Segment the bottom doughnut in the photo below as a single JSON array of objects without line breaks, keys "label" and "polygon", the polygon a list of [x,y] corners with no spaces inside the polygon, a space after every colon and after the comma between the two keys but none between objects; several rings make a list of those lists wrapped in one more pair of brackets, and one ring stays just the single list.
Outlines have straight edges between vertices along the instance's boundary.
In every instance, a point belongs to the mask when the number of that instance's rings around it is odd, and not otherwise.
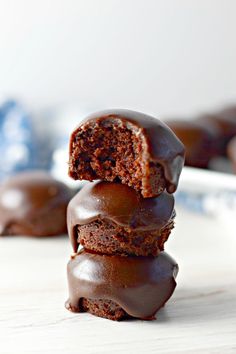
[{"label": "bottom doughnut", "polygon": [[68,274],[69,298],[66,303],[66,308],[73,312],[88,312],[94,315],[114,320],[120,320],[131,317],[148,320],[155,319],[155,314],[167,301],[173,293],[176,286],[176,278],[178,271],[178,264],[165,252],[161,252],[157,257],[149,256],[144,257],[130,256],[102,255],[82,250],[69,261],[67,270]]}]

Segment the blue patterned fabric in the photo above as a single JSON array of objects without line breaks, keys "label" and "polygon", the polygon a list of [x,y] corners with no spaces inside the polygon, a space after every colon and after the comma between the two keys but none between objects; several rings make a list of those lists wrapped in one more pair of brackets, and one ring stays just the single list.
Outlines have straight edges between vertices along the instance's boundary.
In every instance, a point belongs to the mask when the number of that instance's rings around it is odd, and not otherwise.
[{"label": "blue patterned fabric", "polygon": [[235,216],[236,204],[236,190],[229,191],[219,190],[208,192],[204,191],[201,193],[195,193],[193,190],[192,192],[179,189],[175,194],[176,204],[187,211],[195,213],[213,217],[217,216],[231,215],[232,212]]},{"label": "blue patterned fabric", "polygon": [[178,190],[175,194],[176,204],[186,209],[187,210],[198,213],[203,214],[207,213],[207,209],[205,205],[205,197],[209,197],[204,194],[196,193],[192,193],[184,191]]},{"label": "blue patterned fabric", "polygon": [[14,101],[5,101],[0,107],[0,180],[1,180],[16,172],[24,170],[37,168],[38,160],[37,162],[36,143],[31,119],[28,114],[24,111],[23,107]]}]

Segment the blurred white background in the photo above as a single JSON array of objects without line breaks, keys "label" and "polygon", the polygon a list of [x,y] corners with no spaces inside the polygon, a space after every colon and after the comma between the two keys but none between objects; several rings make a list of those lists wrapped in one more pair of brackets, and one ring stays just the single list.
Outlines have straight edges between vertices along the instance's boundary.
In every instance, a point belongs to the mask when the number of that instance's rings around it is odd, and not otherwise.
[{"label": "blurred white background", "polygon": [[38,1],[26,0],[0,0],[0,96],[19,98],[33,108],[50,106],[76,104],[96,109],[108,107],[124,107],[160,115],[188,115],[216,108],[222,104],[231,102],[236,99],[236,23],[235,19],[236,1],[232,0],[122,0],[42,0]]}]

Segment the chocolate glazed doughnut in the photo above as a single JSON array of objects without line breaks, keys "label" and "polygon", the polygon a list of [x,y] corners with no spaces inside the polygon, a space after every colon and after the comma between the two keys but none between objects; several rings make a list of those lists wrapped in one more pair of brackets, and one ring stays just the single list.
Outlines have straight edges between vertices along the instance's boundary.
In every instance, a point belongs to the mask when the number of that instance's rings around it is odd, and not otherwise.
[{"label": "chocolate glazed doughnut", "polygon": [[66,224],[66,208],[74,193],[64,184],[56,180],[45,172],[39,171],[32,171],[17,174],[4,182],[0,187],[0,235],[15,235],[44,236],[52,236],[66,233],[67,229]]},{"label": "chocolate glazed doughnut", "polygon": [[230,141],[236,134],[236,106],[230,106],[219,111],[212,114],[205,114],[198,117],[196,121],[200,122],[206,127],[213,130],[218,129],[218,137],[215,141],[215,146],[218,151],[218,155],[227,156],[227,146]]},{"label": "chocolate glazed doughnut", "polygon": [[102,255],[93,253],[86,251],[82,251],[72,258],[68,265],[69,298],[66,304],[67,309],[76,312],[90,312],[96,315],[114,320],[120,320],[127,317],[133,317],[148,320],[154,319],[155,314],[165,303],[171,296],[176,286],[175,278],[178,272],[178,264],[166,253],[162,251],[158,257],[122,257],[114,255]]},{"label": "chocolate glazed doughnut", "polygon": [[120,183],[114,183],[99,181],[88,183],[70,202],[68,206],[67,217],[68,233],[75,253],[77,251],[79,243],[87,249],[106,254],[137,255],[156,255],[164,249],[164,244],[167,239],[174,225],[174,219],[175,215],[174,206],[174,196],[164,191],[160,196],[152,198],[144,198],[137,192],[133,189]]},{"label": "chocolate glazed doughnut", "polygon": [[209,163],[211,159],[219,154],[219,150],[217,144],[219,137],[219,130],[215,127],[211,127],[211,128],[199,121],[172,120],[169,120],[165,122],[174,132],[182,142],[186,148],[185,165],[193,167],[202,168],[207,168]]},{"label": "chocolate glazed doughnut", "polygon": [[71,134],[70,143],[69,175],[74,179],[82,179],[92,181],[98,179],[109,181],[111,182],[118,179],[121,183],[126,184],[140,192],[145,197],[153,197],[158,195],[166,188],[169,193],[175,192],[184,161],[184,146],[171,130],[163,123],[157,119],[141,113],[128,110],[109,110],[96,113],[88,117]]}]

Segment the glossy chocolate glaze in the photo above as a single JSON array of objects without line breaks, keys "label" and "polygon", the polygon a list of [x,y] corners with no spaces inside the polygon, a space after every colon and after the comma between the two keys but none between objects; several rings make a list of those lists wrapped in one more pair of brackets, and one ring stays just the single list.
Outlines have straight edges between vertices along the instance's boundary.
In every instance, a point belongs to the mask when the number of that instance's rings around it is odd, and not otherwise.
[{"label": "glossy chocolate glaze", "polygon": [[132,188],[120,183],[115,183],[100,181],[92,182],[88,182],[81,191],[77,193],[75,197],[69,202],[67,213],[67,219],[68,233],[75,253],[78,247],[77,238],[78,238],[76,226],[87,224],[97,219],[105,219],[110,220],[122,226],[127,227],[133,230],[160,230],[168,223],[170,219],[174,217],[174,196],[165,192],[157,197],[151,198],[144,198]]},{"label": "glossy chocolate glaze", "polygon": [[113,110],[100,111],[89,116],[75,129],[71,136],[70,143],[70,156],[73,151],[73,144],[80,129],[87,129],[92,124],[99,124],[104,121],[111,121],[130,130],[142,139],[142,147],[143,161],[150,161],[158,164],[162,166],[167,186],[167,190],[170,194],[176,191],[180,175],[184,162],[184,155],[185,151],[183,145],[173,132],[161,121],[148,115],[134,111],[122,109],[117,109]]},{"label": "glossy chocolate glaze", "polygon": [[0,185],[0,235],[21,233],[27,235],[43,236],[64,233],[66,232],[66,209],[70,199],[73,195],[72,191],[65,185],[61,182],[57,181],[45,172],[39,171],[33,171],[18,174],[10,178]]},{"label": "glossy chocolate glaze", "polygon": [[158,257],[135,257],[109,256],[101,255],[85,251],[82,251],[69,261],[67,270],[68,272],[69,296],[66,306],[73,311],[79,311],[79,300],[82,298],[112,300],[125,310],[130,316],[145,319],[152,319],[157,311],[162,307],[172,294],[176,286],[175,278],[178,272],[178,264],[166,253],[162,251]]}]

